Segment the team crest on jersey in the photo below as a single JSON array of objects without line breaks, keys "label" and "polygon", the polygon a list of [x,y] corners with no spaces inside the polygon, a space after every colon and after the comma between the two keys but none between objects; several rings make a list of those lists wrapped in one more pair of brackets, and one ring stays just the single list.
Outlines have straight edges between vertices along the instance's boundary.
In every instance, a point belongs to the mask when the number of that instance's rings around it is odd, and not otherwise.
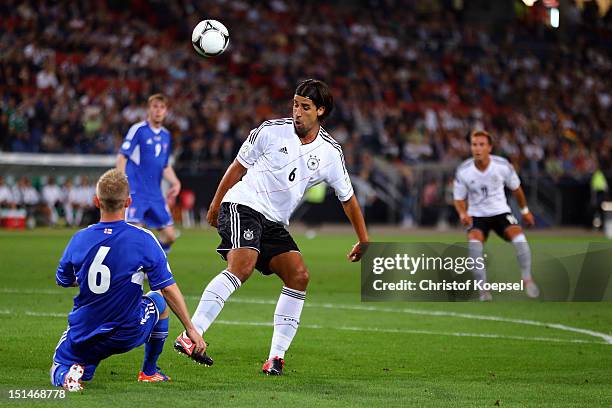
[{"label": "team crest on jersey", "polygon": [[250,152],[252,147],[250,143],[244,143],[240,150],[240,152],[243,156],[247,156]]},{"label": "team crest on jersey", "polygon": [[249,229],[248,229],[244,231],[243,235],[244,239],[249,241],[253,239],[254,235],[252,231]]},{"label": "team crest on jersey", "polygon": [[165,153],[168,149],[168,145],[169,144],[165,143],[161,146],[163,146],[163,150]]},{"label": "team crest on jersey", "polygon": [[319,166],[320,159],[315,156],[310,156],[307,162],[307,165],[308,169],[313,171],[317,169]]},{"label": "team crest on jersey", "polygon": [[148,145],[153,144],[153,143],[152,139],[148,138],[150,139],[147,139],[146,144]]}]

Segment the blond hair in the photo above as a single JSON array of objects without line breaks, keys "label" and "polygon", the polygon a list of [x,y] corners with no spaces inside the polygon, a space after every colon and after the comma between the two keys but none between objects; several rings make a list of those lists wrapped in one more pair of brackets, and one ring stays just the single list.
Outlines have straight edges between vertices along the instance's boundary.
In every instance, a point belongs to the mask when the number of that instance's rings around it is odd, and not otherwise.
[{"label": "blond hair", "polygon": [[168,106],[168,102],[166,96],[160,93],[157,93],[150,96],[149,95],[148,102],[148,106],[150,106],[151,105],[153,101],[159,101],[163,103],[164,105]]},{"label": "blond hair", "polygon": [[99,179],[96,186],[96,194],[100,202],[100,209],[105,212],[116,212],[124,208],[125,203],[129,196],[129,187],[127,178],[125,174],[116,169],[112,169],[105,172]]},{"label": "blond hair", "polygon": [[470,134],[470,143],[473,137],[480,136],[485,137],[488,139],[489,145],[491,145],[492,147],[493,141],[491,136],[487,131],[480,129],[477,130],[473,130]]}]

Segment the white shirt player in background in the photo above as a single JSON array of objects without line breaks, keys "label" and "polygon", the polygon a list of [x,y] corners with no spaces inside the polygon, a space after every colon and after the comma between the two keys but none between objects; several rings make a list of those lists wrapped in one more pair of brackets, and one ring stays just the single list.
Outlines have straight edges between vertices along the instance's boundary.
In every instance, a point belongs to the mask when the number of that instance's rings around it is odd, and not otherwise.
[{"label": "white shirt player in background", "polygon": [[5,208],[16,208],[16,200],[13,193],[12,189],[9,185],[5,184],[4,177],[0,174],[0,209]]},{"label": "white shirt player in background", "polygon": [[65,210],[66,222],[72,227],[80,226],[84,220],[85,215],[92,212],[95,208],[93,198],[95,194],[95,185],[90,180],[88,176],[85,175],[67,179],[62,188],[62,204]]},{"label": "white shirt player in background", "polygon": [[[527,206],[527,202],[517,174],[511,164],[504,158],[490,154],[492,149],[492,138],[486,131],[478,130],[470,134],[472,158],[465,161],[457,169],[454,184],[454,204],[462,224],[468,227],[469,252],[472,258],[483,257],[483,246],[492,228],[503,240],[512,242],[515,249],[527,295],[533,298],[539,297],[539,290],[531,275],[531,252],[522,228],[512,213],[505,195],[505,188],[509,188],[519,204],[524,223],[528,226],[534,225],[534,217]],[[477,268],[473,271],[476,279],[486,281],[486,268]],[[488,301],[493,298],[488,291],[480,291],[480,300]]]},{"label": "white shirt player in background", "polygon": [[42,196],[43,202],[45,206],[45,215],[51,225],[56,225],[58,221],[59,217],[59,205],[63,205],[63,194],[62,190],[56,183],[54,177],[50,176],[47,182],[42,189]]},{"label": "white shirt player in background", "polygon": [[[348,254],[348,259],[353,262],[359,261],[362,255],[362,246],[368,242],[368,235],[362,213],[347,173],[341,148],[321,126],[321,122],[330,114],[333,107],[333,99],[326,84],[309,78],[298,85],[293,100],[293,117],[264,122],[260,127],[251,131],[234,162],[230,165],[219,185],[207,215],[208,222],[217,228],[222,240],[218,250],[228,261],[228,266],[208,284],[191,321],[204,333],[219,314],[227,298],[249,278],[256,267],[264,274],[277,274],[284,283],[274,314],[274,329],[269,358],[261,369],[267,375],[281,375],[284,364],[284,355],[297,331],[310,276],[301,254],[286,228],[290,218],[308,188],[324,181],[334,189],[346,215],[352,224],[359,241]],[[183,336],[178,336],[175,348],[196,360]]]},{"label": "white shirt player in background", "polygon": [[80,225],[83,215],[83,210],[80,203],[80,185],[75,186],[72,178],[68,178],[63,187],[64,206],[66,217],[66,222],[73,227]]}]

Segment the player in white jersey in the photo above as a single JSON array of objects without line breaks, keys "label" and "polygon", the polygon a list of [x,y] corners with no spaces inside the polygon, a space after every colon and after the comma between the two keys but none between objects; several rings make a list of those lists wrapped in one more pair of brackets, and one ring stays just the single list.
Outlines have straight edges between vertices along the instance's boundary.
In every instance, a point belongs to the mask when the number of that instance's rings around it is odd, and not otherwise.
[{"label": "player in white jersey", "polygon": [[[472,158],[463,162],[457,169],[454,182],[454,204],[462,224],[468,227],[468,234],[470,258],[483,257],[483,247],[490,230],[494,230],[501,238],[512,243],[515,248],[526,292],[529,297],[535,298],[539,296],[539,290],[531,275],[531,252],[522,229],[507,203],[505,188],[510,188],[520,207],[523,220],[528,227],[534,225],[534,218],[530,211],[516,171],[506,159],[490,154],[492,149],[492,139],[487,131],[477,130],[470,134]],[[486,281],[486,268],[474,268],[475,279]],[[487,301],[492,299],[490,292],[480,291],[480,300]]]},{"label": "player in white jersey", "polygon": [[60,208],[63,204],[63,194],[61,188],[56,183],[54,177],[50,176],[46,184],[43,186],[41,195],[43,200],[45,210],[44,211],[48,221],[51,225],[56,225],[58,221]]},{"label": "player in white jersey", "polygon": [[2,175],[0,175],[0,209],[5,208],[16,208],[16,200],[13,193],[9,185],[5,184],[4,179]]},{"label": "player in white jersey", "polygon": [[[333,187],[354,229],[359,241],[347,256],[354,263],[362,257],[362,246],[369,241],[363,217],[346,169],[341,148],[321,126],[321,122],[332,112],[333,99],[326,84],[317,80],[308,79],[298,84],[293,101],[293,117],[265,122],[251,132],[241,148],[236,159],[229,167],[219,185],[208,212],[208,222],[217,228],[222,240],[217,250],[228,262],[227,268],[214,278],[204,290],[198,307],[192,318],[194,325],[202,333],[206,331],[218,315],[229,296],[245,282],[256,268],[265,275],[275,273],[284,283],[274,314],[274,329],[269,357],[261,370],[268,375],[282,375],[285,354],[297,330],[309,280],[309,274],[299,249],[286,228],[290,217],[309,187],[324,181]],[[174,348],[203,363],[197,354],[191,352],[191,342],[182,334],[177,339]]]}]

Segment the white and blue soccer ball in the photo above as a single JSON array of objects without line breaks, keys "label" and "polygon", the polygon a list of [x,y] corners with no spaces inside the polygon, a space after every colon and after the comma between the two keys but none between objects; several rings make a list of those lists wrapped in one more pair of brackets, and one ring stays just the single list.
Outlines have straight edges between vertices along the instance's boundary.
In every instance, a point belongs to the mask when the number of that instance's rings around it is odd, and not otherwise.
[{"label": "white and blue soccer ball", "polygon": [[192,35],[192,43],[194,48],[198,54],[204,57],[213,57],[222,54],[226,49],[229,44],[229,33],[227,28],[220,22],[216,20],[208,19],[198,23],[194,29]]}]

